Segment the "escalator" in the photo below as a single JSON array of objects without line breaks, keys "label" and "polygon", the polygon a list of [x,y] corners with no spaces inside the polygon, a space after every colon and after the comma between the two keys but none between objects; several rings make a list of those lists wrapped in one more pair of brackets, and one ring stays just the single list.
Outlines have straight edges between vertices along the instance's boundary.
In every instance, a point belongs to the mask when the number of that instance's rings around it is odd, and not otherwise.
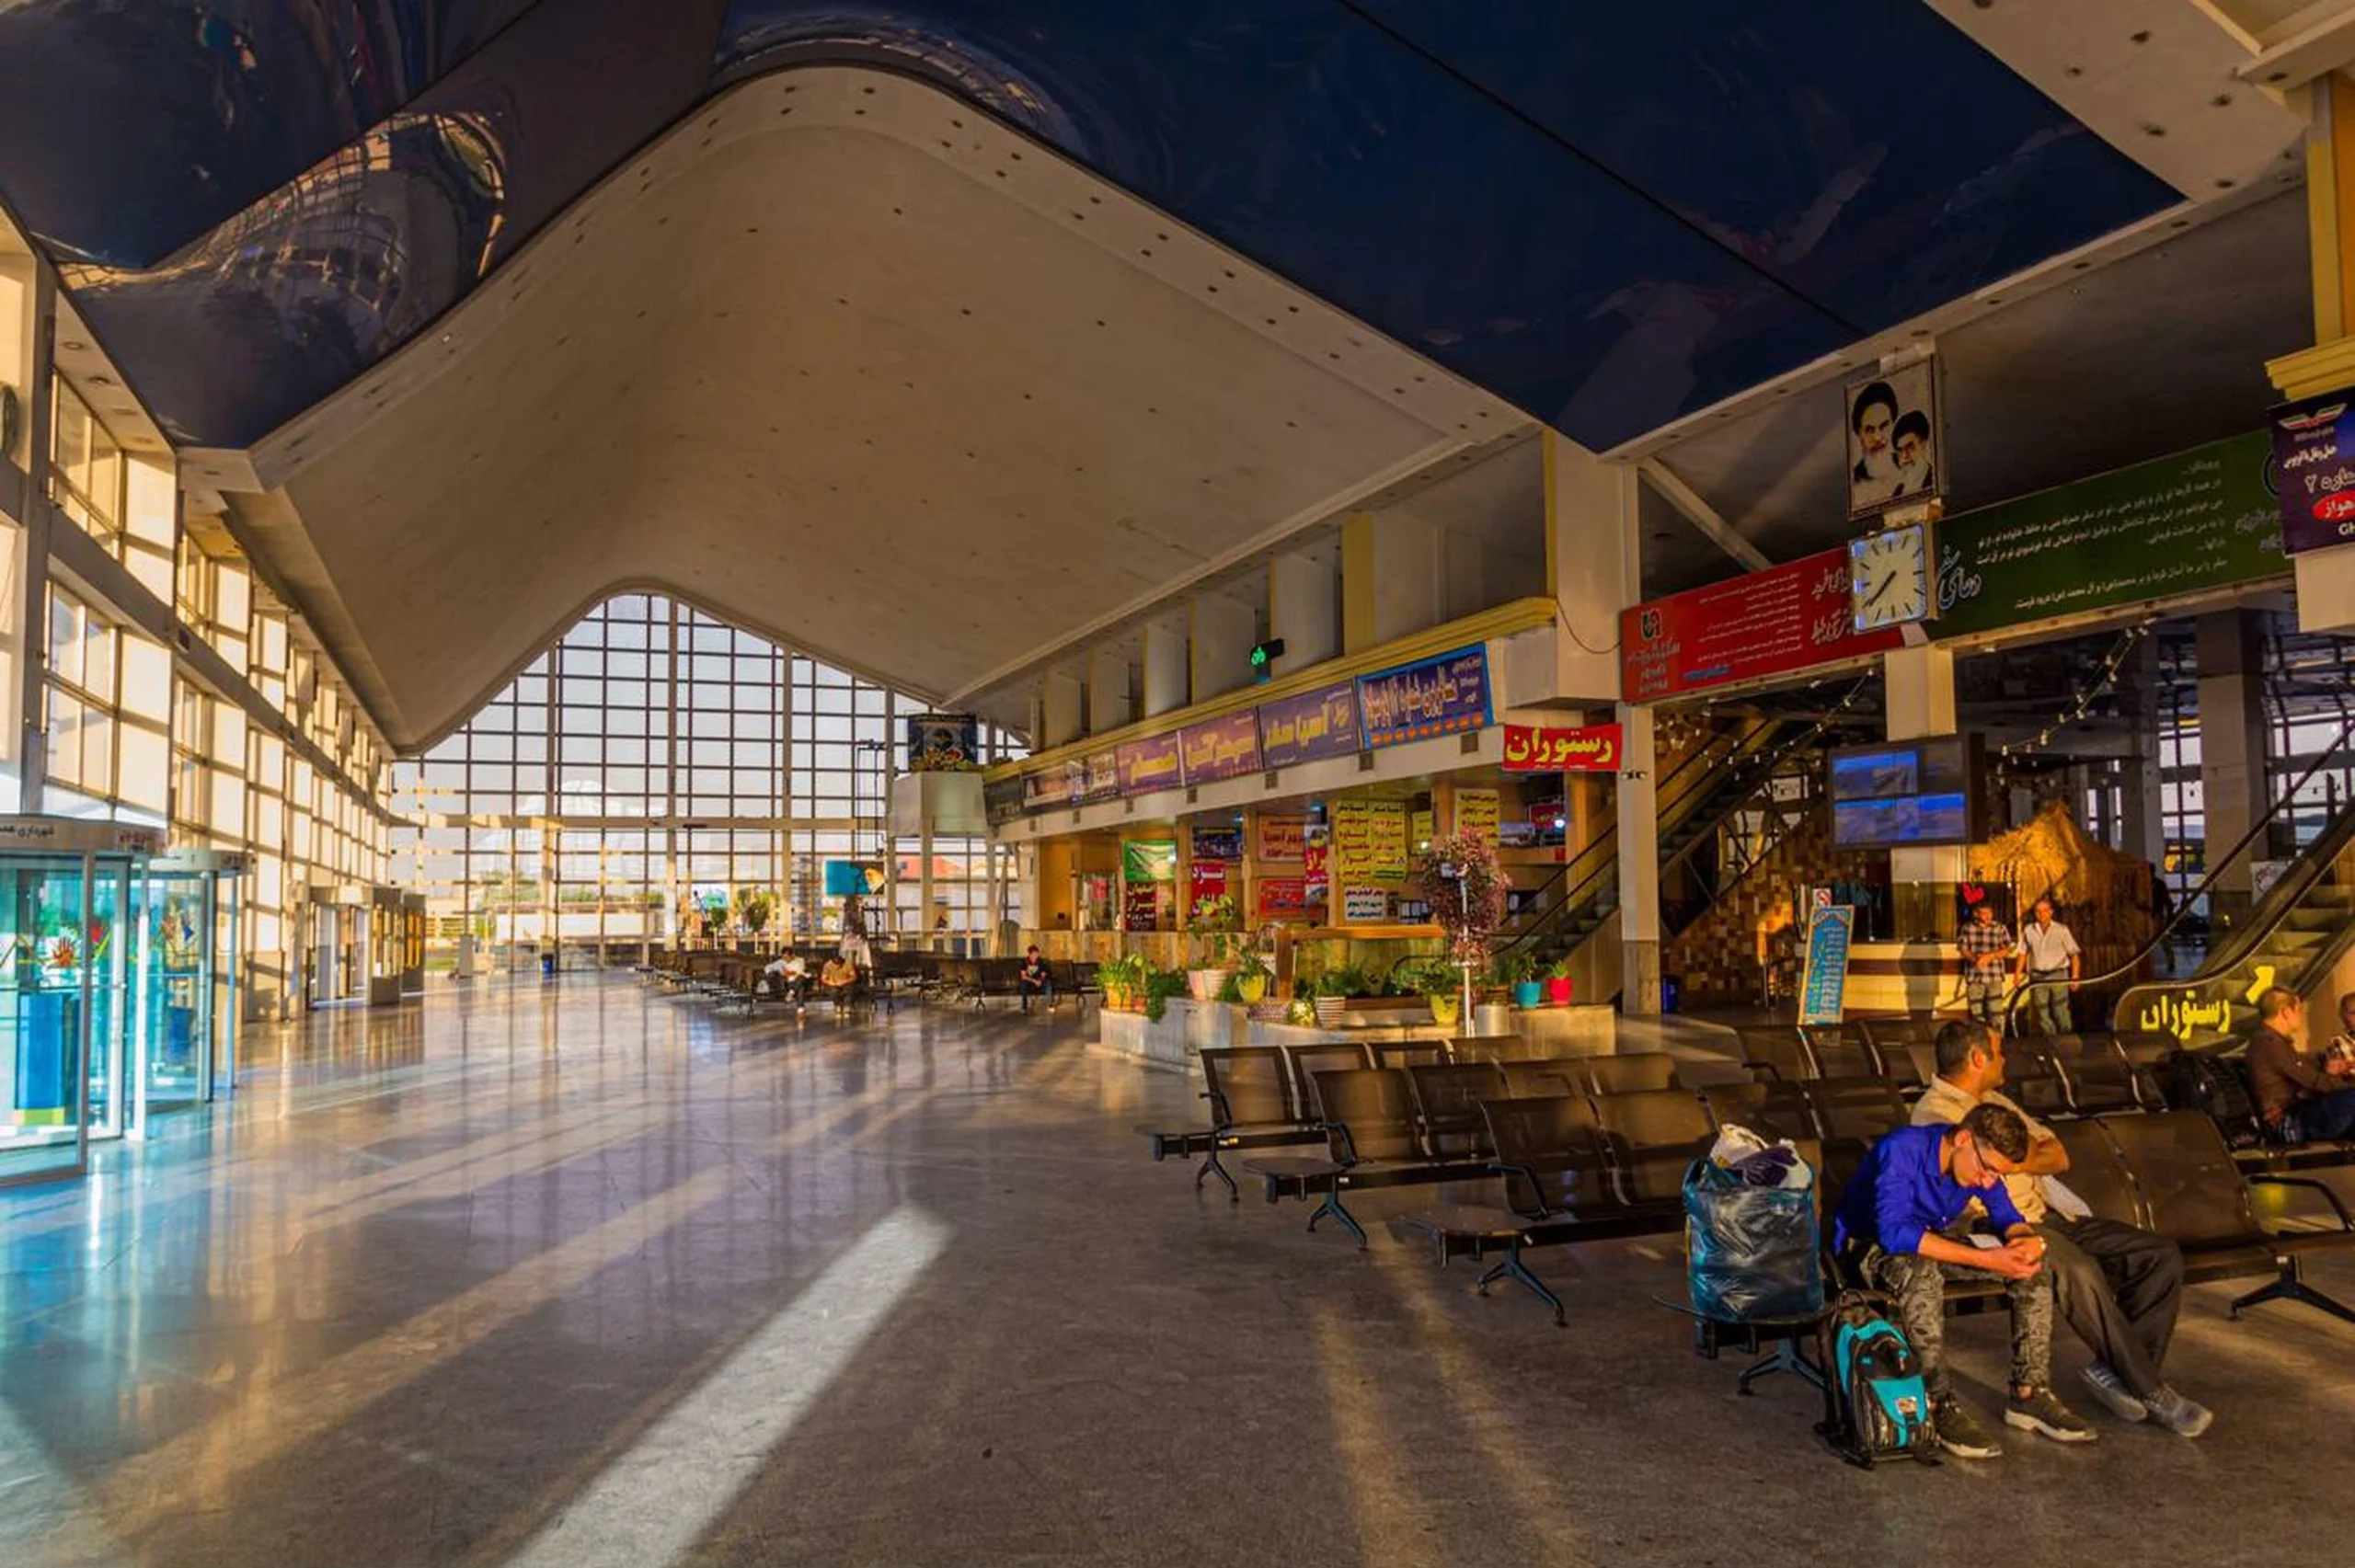
[{"label": "escalator", "polygon": [[[2245,1036],[2256,1026],[2256,1000],[2268,987],[2280,986],[2303,994],[2321,985],[2355,942],[2355,805],[2340,810],[2315,840],[2300,851],[2277,881],[2216,939],[2198,968],[2187,978],[2131,984],[2118,998],[2111,1025],[2120,1033],[2168,1034],[2189,1046]],[[2294,784],[2280,802],[2206,877],[2186,904],[2214,888],[2229,868],[2246,864],[2299,791]],[[2128,967],[2087,983],[2087,990],[2134,975],[2183,917],[2181,911]]]}]

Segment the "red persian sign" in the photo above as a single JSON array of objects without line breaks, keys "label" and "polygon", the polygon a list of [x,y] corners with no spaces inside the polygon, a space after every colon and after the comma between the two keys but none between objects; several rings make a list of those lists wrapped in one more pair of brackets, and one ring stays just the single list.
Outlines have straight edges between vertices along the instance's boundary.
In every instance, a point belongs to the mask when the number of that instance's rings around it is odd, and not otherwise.
[{"label": "red persian sign", "polygon": [[1559,728],[1506,725],[1502,765],[1506,773],[1533,772],[1616,772],[1621,752],[1622,727],[1616,724]]},{"label": "red persian sign", "polygon": [[1901,633],[1893,627],[1858,635],[1852,624],[1847,551],[1838,547],[1791,563],[1645,603],[1622,612],[1623,701],[1644,703],[1878,653],[1901,645]]},{"label": "red persian sign", "polygon": [[1256,885],[1260,913],[1263,917],[1304,912],[1309,906],[1307,884],[1304,877],[1261,877]]}]

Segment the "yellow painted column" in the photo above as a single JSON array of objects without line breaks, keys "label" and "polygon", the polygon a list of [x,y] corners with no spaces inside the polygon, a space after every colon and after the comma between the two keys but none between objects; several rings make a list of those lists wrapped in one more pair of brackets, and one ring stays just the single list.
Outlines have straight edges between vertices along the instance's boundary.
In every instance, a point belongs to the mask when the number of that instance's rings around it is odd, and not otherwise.
[{"label": "yellow painted column", "polygon": [[[2267,362],[2268,374],[2285,400],[2303,400],[2355,386],[2355,87],[2334,72],[2309,86],[2309,122],[2306,145],[2311,281],[2315,328],[2315,346]],[[2355,629],[2355,544],[2300,553],[2293,560],[2300,626],[2308,632]]]}]

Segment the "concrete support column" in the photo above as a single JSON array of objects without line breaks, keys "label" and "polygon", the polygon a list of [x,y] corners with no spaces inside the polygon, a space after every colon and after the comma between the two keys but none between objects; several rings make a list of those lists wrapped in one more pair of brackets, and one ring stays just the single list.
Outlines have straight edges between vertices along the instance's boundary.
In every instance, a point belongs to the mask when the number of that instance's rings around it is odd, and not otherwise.
[{"label": "concrete support column", "polygon": [[1089,734],[1102,734],[1126,727],[1135,718],[1131,684],[1131,670],[1125,649],[1120,647],[1098,647],[1090,653],[1087,665],[1087,724]]},{"label": "concrete support column", "polygon": [[1618,704],[1615,715],[1623,727],[1622,761],[1616,784],[1617,856],[1622,940],[1622,1012],[1629,1015],[1656,1015],[1660,1008],[1660,850],[1656,789],[1658,769],[1652,708]]},{"label": "concrete support column", "polygon": [[2121,848],[2125,853],[2148,861],[2154,867],[2164,871],[2166,836],[2163,804],[2161,762],[2158,740],[2160,667],[2157,638],[2146,637],[2139,644],[2127,669],[2131,671],[2121,693],[2132,715],[2128,753],[2121,766]]},{"label": "concrete support column", "polygon": [[[2196,625],[2197,687],[2207,868],[2211,874],[2223,864],[2223,858],[2264,813],[2269,802],[2266,770],[2267,731],[2262,688],[2263,651],[2260,623],[2252,612],[2229,611],[2200,617]],[[2225,872],[2216,890],[2232,901],[2245,901],[2255,894],[2248,862],[2267,857],[2261,842]]]},{"label": "concrete support column", "polygon": [[1338,657],[1342,649],[1340,575],[1337,562],[1324,555],[1289,555],[1273,557],[1269,566],[1269,636],[1285,643],[1285,653],[1276,664],[1275,674],[1303,669]]},{"label": "concrete support column", "polygon": [[1199,702],[1246,686],[1255,679],[1248,657],[1258,639],[1257,617],[1250,607],[1223,595],[1211,594],[1193,600],[1190,609],[1191,689],[1193,700]]},{"label": "concrete support column", "polygon": [[1040,735],[1041,748],[1049,749],[1077,740],[1083,732],[1083,685],[1077,675],[1067,670],[1050,670],[1043,678]]},{"label": "concrete support column", "polygon": [[28,814],[42,810],[47,755],[43,692],[48,654],[50,544],[53,520],[46,493],[52,456],[56,289],[54,273],[45,262],[36,261],[33,278],[30,352],[31,376],[22,400],[27,428],[19,514],[23,526],[17,538],[15,658],[16,800],[11,809]]},{"label": "concrete support column", "polygon": [[1183,620],[1171,619],[1148,623],[1143,631],[1143,716],[1152,717],[1187,706],[1189,701],[1189,662],[1187,626]]},{"label": "concrete support column", "polygon": [[1435,527],[1403,513],[1358,513],[1343,522],[1341,572],[1344,651],[1353,653],[1431,627],[1446,618],[1445,575],[1442,536]]},{"label": "concrete support column", "polygon": [[1557,697],[1566,702],[1601,706],[1615,702],[1620,694],[1619,615],[1641,601],[1638,475],[1632,464],[1607,463],[1557,433],[1544,434],[1547,577],[1565,623],[1557,634]]},{"label": "concrete support column", "polygon": [[[1886,735],[1891,741],[1952,736],[1957,727],[1953,653],[1943,647],[1925,646],[1895,649],[1884,657]],[[1890,872],[1892,884],[1957,884],[1968,879],[1968,847],[1948,845],[1891,849]]]}]

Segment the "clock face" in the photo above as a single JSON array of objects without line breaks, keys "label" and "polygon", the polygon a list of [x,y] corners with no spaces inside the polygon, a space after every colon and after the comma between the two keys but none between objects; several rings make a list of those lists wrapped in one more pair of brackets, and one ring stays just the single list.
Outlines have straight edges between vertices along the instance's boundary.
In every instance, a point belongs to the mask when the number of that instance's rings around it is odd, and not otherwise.
[{"label": "clock face", "polygon": [[1926,621],[1932,612],[1928,528],[1917,521],[1853,541],[1850,546],[1852,617],[1856,631],[1867,631]]}]

